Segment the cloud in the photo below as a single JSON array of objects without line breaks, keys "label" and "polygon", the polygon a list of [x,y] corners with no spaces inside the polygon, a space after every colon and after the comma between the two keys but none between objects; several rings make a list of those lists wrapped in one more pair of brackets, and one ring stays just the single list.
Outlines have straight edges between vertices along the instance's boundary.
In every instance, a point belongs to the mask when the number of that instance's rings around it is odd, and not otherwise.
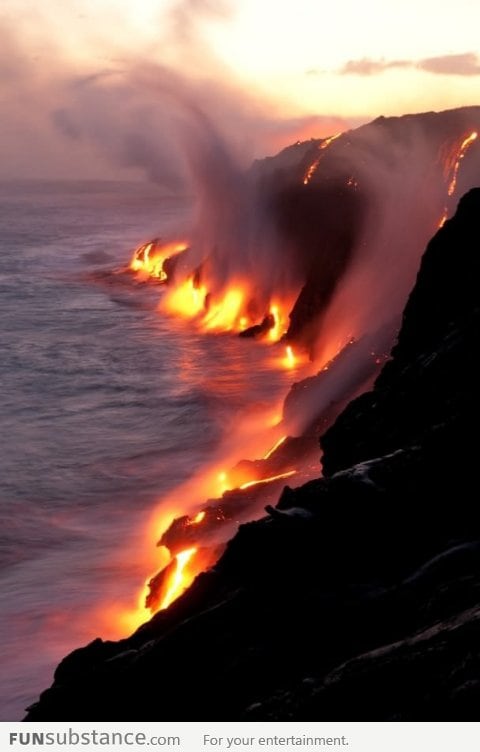
[{"label": "cloud", "polygon": [[463,54],[447,55],[438,57],[428,58],[420,61],[417,65],[417,67],[434,74],[448,75],[471,76],[480,75],[480,59],[475,53],[465,53]]},{"label": "cloud", "polygon": [[342,74],[352,74],[364,76],[376,75],[390,69],[412,67],[412,62],[404,60],[388,61],[383,59],[379,60],[374,60],[367,58],[363,58],[359,60],[350,60],[338,71]]},{"label": "cloud", "polygon": [[366,58],[348,61],[338,72],[343,75],[356,75],[365,76],[378,75],[388,70],[406,68],[422,70],[432,74],[441,75],[473,76],[480,75],[480,58],[474,53],[468,53],[447,55],[417,60],[397,60],[389,61],[384,59],[376,60]]}]

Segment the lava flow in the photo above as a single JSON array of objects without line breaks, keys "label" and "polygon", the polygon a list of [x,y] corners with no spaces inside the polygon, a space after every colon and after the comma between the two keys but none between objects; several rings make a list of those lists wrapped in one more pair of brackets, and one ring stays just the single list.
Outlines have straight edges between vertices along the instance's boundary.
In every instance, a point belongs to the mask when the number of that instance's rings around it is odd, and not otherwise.
[{"label": "lava flow", "polygon": [[169,605],[181,595],[188,586],[193,578],[188,576],[186,569],[187,566],[197,552],[197,548],[193,547],[177,554],[173,559],[174,568],[169,579],[166,591],[157,610],[167,609]]},{"label": "lava flow", "polygon": [[240,486],[240,490],[244,490],[258,485],[274,482],[273,481],[284,479],[296,474],[297,470],[292,470],[287,472],[274,476],[267,478],[256,480],[250,481],[245,483]]},{"label": "lava flow", "polygon": [[[231,332],[272,345],[274,355],[266,360],[269,367],[285,370],[291,387],[275,425],[265,420],[252,424],[243,432],[238,419],[234,431],[226,427],[222,452],[212,458],[210,466],[193,477],[162,502],[148,533],[161,549],[157,572],[149,579],[144,605],[152,613],[168,608],[202,571],[213,565],[238,525],[264,513],[265,504],[278,500],[283,481],[293,477],[301,483],[318,459],[318,437],[336,418],[345,405],[371,385],[391,349],[408,291],[412,287],[421,254],[441,213],[447,196],[453,197],[464,174],[460,165],[478,137],[478,123],[469,113],[453,131],[449,116],[445,125],[431,126],[432,138],[422,139],[415,119],[382,119],[340,138],[341,132],[307,147],[290,173],[291,150],[258,168],[260,179],[255,187],[228,163],[224,171],[206,170],[198,182],[204,192],[218,174],[222,180],[199,206],[204,208],[185,254],[171,275],[168,259],[186,249],[186,244],[162,244],[156,241],[141,247],[132,258],[131,269],[165,282],[159,309],[169,315],[189,319],[199,331],[210,333]],[[314,151],[310,166],[303,159]],[[403,232],[406,216],[410,225],[408,233]],[[138,618],[146,619],[145,609]],[[227,391],[219,397],[229,399]]]},{"label": "lava flow", "polygon": [[[450,152],[445,160],[444,172],[448,180],[448,186],[447,193],[448,197],[453,196],[457,186],[458,174],[461,163],[465,156],[470,146],[475,142],[478,137],[478,131],[473,131],[468,136],[464,137],[459,146],[455,146]],[[438,227],[443,227],[448,217],[448,210],[446,206],[444,212],[439,222]]]},{"label": "lava flow", "polygon": [[263,459],[269,459],[276,451],[285,441],[287,438],[287,436],[282,436],[264,456]]},{"label": "lava flow", "polygon": [[160,309],[171,315],[194,320],[200,331],[213,333],[234,332],[246,337],[261,339],[273,343],[280,341],[288,330],[289,314],[294,301],[293,295],[282,301],[277,298],[274,303],[263,307],[257,303],[248,283],[244,282],[231,283],[223,292],[214,294],[209,290],[208,286],[198,280],[195,275],[191,275],[181,283],[169,289],[160,304]]},{"label": "lava flow", "polygon": [[[321,159],[321,153],[310,165],[304,176],[303,181],[303,185],[308,185],[310,181],[317,169]],[[326,149],[333,141],[339,138],[342,134],[342,132],[338,132],[338,133],[322,141],[322,142],[319,146],[319,151]]]},{"label": "lava flow", "polygon": [[463,140],[456,154],[456,159],[453,168],[453,174],[448,187],[448,196],[452,196],[455,191],[457,183],[458,173],[461,161],[464,157],[467,150],[478,137],[478,133],[474,131]]},{"label": "lava flow", "polygon": [[185,250],[188,246],[184,243],[173,242],[169,243],[162,243],[158,238],[152,241],[139,247],[134,253],[129,266],[130,270],[163,282],[167,282],[168,276],[164,268],[165,261]]}]

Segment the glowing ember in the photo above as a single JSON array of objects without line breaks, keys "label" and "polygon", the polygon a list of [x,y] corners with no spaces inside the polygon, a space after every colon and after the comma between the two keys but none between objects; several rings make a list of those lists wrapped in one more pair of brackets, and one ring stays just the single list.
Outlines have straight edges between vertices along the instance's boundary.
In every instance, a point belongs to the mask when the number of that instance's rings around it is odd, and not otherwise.
[{"label": "glowing ember", "polygon": [[263,459],[265,460],[269,458],[285,441],[287,437],[288,436],[282,436],[266,454],[264,455]]},{"label": "glowing ember", "polygon": [[163,281],[167,281],[167,275],[163,268],[164,262],[170,257],[186,249],[186,243],[167,243],[162,245],[156,242],[151,242],[142,246],[135,251],[130,263],[130,269],[135,272],[143,273],[153,278]]},{"label": "glowing ember", "polygon": [[160,605],[159,610],[165,610],[175,600],[182,594],[191,583],[193,577],[186,572],[186,568],[189,563],[197,552],[197,548],[193,547],[179,553],[174,557],[176,564],[175,568],[173,572],[165,594]]},{"label": "glowing ember", "polygon": [[[321,153],[312,163],[305,174],[303,181],[303,184],[306,185],[309,183],[317,168],[321,159]],[[342,132],[340,132],[326,139],[321,143],[319,147],[319,151],[322,151],[328,147],[331,143],[342,135]]]},{"label": "glowing ember", "polygon": [[297,470],[293,470],[278,475],[269,477],[264,479],[256,480],[245,483],[240,486],[240,490],[244,490],[257,485],[269,483],[277,480],[289,477],[296,474]]}]

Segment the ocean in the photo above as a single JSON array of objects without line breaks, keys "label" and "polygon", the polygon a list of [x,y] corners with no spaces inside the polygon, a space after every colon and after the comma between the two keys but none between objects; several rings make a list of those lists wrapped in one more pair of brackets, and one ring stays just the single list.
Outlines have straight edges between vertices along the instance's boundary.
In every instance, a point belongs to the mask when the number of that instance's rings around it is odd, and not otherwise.
[{"label": "ocean", "polygon": [[263,409],[286,393],[291,376],[271,367],[266,348],[230,335],[202,335],[188,322],[169,318],[157,311],[162,288],[114,273],[128,262],[135,247],[156,236],[190,225],[191,202],[183,198],[165,198],[156,187],[140,183],[27,181],[0,184],[0,420],[0,720],[22,719],[25,709],[52,680],[54,667],[65,654],[98,636],[115,639],[130,633],[127,622],[113,616],[134,607],[146,575],[145,528],[167,493],[192,476],[218,452],[225,435],[245,415]]}]

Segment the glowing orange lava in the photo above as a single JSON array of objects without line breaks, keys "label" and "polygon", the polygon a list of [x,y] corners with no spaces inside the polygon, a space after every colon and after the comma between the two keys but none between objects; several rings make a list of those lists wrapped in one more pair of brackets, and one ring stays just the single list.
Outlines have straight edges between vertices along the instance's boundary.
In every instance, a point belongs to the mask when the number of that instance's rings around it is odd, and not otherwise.
[{"label": "glowing orange lava", "polygon": [[238,330],[242,329],[241,320],[245,317],[242,315],[246,302],[245,291],[240,287],[232,287],[218,300],[213,300],[208,307],[202,320],[202,325],[205,330],[227,331]]},{"label": "glowing orange lava", "polygon": [[264,479],[256,480],[247,482],[239,486],[240,490],[244,490],[257,485],[269,483],[277,480],[289,477],[296,474],[297,470],[293,470],[278,475],[269,477]]},{"label": "glowing orange lava", "polygon": [[295,367],[296,363],[296,359],[295,355],[291,346],[287,346],[286,348],[286,352],[284,360],[284,363],[285,367],[290,369]]},{"label": "glowing orange lava", "polygon": [[161,281],[167,281],[167,275],[163,268],[164,262],[170,257],[186,249],[187,245],[184,243],[168,243],[160,245],[155,242],[151,242],[142,246],[135,251],[130,263],[130,269],[135,272],[139,272]]},{"label": "glowing orange lava", "polygon": [[217,477],[219,484],[219,494],[222,495],[227,490],[229,490],[228,477],[227,473],[223,471],[219,473]]},{"label": "glowing orange lava", "polygon": [[473,131],[472,133],[463,140],[456,154],[456,160],[454,164],[453,170],[453,174],[448,187],[448,196],[452,196],[455,191],[457,182],[458,173],[461,161],[464,157],[466,152],[473,142],[477,139],[478,135],[477,131]]},{"label": "glowing orange lava", "polygon": [[[212,293],[206,284],[196,284],[193,275],[177,286],[169,288],[161,303],[161,308],[172,315],[196,320],[196,324],[201,331],[208,332],[241,332],[249,327],[260,323],[262,319],[261,313],[256,317],[252,315],[253,296],[248,283],[239,281],[233,283],[221,293]],[[267,310],[272,319],[273,323],[266,336],[267,341],[278,342],[288,329],[289,315],[295,297],[291,295],[283,301],[275,300]]]},{"label": "glowing orange lava", "polygon": [[201,523],[205,517],[206,513],[206,512],[202,510],[202,511],[198,512],[196,516],[189,521],[190,526],[191,525],[196,525]]},{"label": "glowing orange lava", "polygon": [[287,332],[289,324],[289,312],[293,305],[293,301],[285,302],[276,301],[271,304],[269,312],[273,319],[273,325],[268,333],[268,339],[272,342],[278,342]]},{"label": "glowing orange lava", "polygon": [[167,589],[158,610],[164,610],[185,591],[192,581],[194,576],[186,571],[187,566],[197,552],[197,548],[193,547],[177,554],[174,558],[176,565],[171,576]]},{"label": "glowing orange lava", "polygon": [[[308,185],[315,172],[318,167],[322,155],[320,154],[311,164],[306,172],[304,176],[303,183],[304,185]],[[338,132],[338,133],[324,140],[319,146],[319,151],[322,151],[328,147],[331,143],[342,135],[342,132]]]},{"label": "glowing orange lava", "polygon": [[190,277],[177,287],[173,288],[169,291],[162,304],[166,311],[174,315],[187,318],[193,318],[199,315],[205,308],[205,299],[208,291],[202,286],[195,286],[193,277]]},{"label": "glowing orange lava", "polygon": [[[449,154],[445,157],[444,166],[444,174],[448,182],[447,194],[450,198],[455,192],[457,185],[458,174],[461,162],[464,158],[466,153],[469,148],[478,137],[478,131],[473,131],[463,139],[459,146],[451,150]],[[438,228],[442,228],[448,217],[448,210],[445,206],[443,214],[437,225]]]},{"label": "glowing orange lava", "polygon": [[288,436],[282,436],[264,456],[263,459],[265,460],[269,458],[285,441],[287,437]]}]

